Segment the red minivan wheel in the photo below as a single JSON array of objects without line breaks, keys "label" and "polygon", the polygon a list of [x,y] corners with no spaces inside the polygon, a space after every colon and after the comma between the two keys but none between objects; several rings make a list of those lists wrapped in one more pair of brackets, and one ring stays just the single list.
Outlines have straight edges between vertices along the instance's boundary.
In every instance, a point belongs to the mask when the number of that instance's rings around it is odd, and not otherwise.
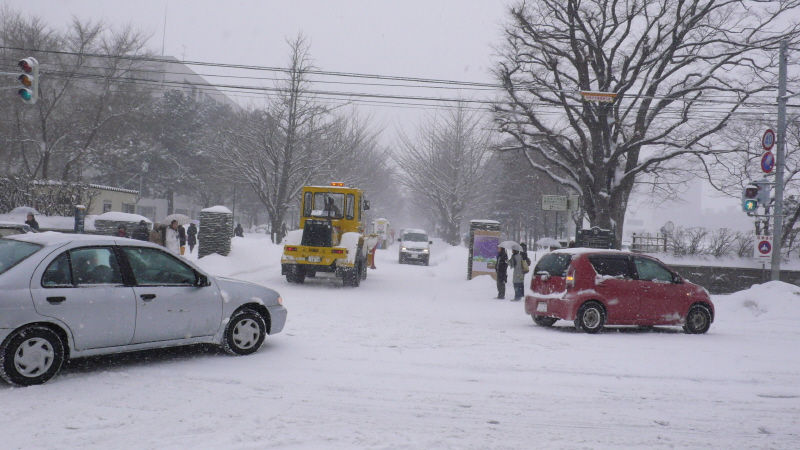
[{"label": "red minivan wheel", "polygon": [[583,304],[579,309],[574,323],[578,329],[591,334],[597,333],[603,329],[605,320],[605,312],[602,306],[599,303],[591,301]]},{"label": "red minivan wheel", "polygon": [[690,308],[685,321],[684,329],[687,333],[694,334],[703,334],[707,332],[710,327],[711,321],[711,315],[707,307],[697,304],[695,304]]}]

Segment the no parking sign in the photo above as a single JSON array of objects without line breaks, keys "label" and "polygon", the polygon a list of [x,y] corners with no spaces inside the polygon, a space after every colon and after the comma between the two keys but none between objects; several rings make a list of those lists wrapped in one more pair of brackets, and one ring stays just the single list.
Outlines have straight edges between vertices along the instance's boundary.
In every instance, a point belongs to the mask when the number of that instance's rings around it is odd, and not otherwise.
[{"label": "no parking sign", "polygon": [[773,237],[770,235],[756,235],[754,243],[754,255],[756,259],[767,258],[771,258],[773,245]]}]

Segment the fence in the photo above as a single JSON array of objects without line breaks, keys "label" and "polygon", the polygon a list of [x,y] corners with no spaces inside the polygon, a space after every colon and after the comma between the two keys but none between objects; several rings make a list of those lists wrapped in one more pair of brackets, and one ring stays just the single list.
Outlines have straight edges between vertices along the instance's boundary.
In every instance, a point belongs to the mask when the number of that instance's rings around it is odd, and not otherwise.
[{"label": "fence", "polygon": [[631,251],[638,253],[659,252],[667,252],[668,244],[667,235],[657,234],[656,236],[646,235],[637,235],[633,232],[632,236]]}]

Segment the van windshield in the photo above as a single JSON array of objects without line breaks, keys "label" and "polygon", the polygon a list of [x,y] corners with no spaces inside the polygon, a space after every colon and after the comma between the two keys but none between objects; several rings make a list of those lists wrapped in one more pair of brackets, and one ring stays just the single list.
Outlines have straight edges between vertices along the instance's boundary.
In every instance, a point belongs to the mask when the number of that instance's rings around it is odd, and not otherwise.
[{"label": "van windshield", "polygon": [[555,253],[551,253],[542,257],[536,266],[534,274],[538,275],[542,272],[545,272],[551,276],[564,277],[572,259],[572,254]]},{"label": "van windshield", "polygon": [[420,242],[427,242],[428,240],[427,235],[422,233],[407,233],[403,235],[403,241]]},{"label": "van windshield", "polygon": [[42,248],[41,245],[25,242],[13,240],[0,239],[0,274],[4,273]]}]

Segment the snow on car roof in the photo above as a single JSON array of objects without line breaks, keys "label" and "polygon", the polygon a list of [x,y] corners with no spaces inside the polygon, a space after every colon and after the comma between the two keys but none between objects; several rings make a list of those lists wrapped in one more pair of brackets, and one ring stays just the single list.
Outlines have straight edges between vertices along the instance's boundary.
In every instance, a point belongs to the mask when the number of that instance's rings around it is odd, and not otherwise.
[{"label": "snow on car roof", "polygon": [[[103,235],[75,234],[63,233],[51,231],[39,233],[22,234],[4,237],[4,239],[11,239],[33,243],[48,246],[62,244],[75,241],[108,241],[113,242],[124,238]],[[141,241],[130,240],[133,242],[143,242]]]},{"label": "snow on car roof", "polygon": [[549,253],[571,254],[576,255],[576,254],[593,253],[621,253],[630,254],[631,252],[624,251],[613,249],[607,249],[589,248],[582,247],[578,248],[574,248],[558,249]]},{"label": "snow on car roof", "polygon": [[425,230],[419,229],[404,229],[403,232],[403,234],[410,233],[416,233],[427,234]]}]

